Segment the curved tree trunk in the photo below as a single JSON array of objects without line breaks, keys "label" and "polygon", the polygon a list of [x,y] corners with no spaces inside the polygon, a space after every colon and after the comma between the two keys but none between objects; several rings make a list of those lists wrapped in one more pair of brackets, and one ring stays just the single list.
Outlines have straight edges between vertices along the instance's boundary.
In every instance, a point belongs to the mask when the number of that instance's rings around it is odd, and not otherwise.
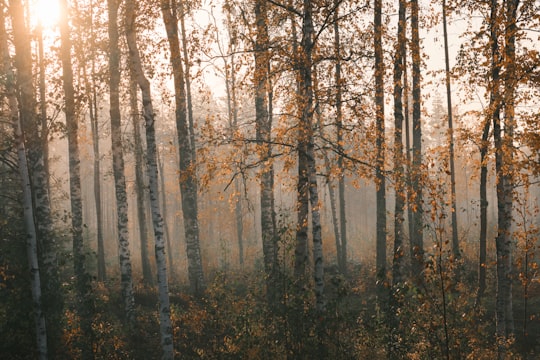
[{"label": "curved tree trunk", "polygon": [[170,312],[170,304],[168,287],[167,264],[165,254],[165,242],[163,228],[163,219],[160,212],[158,182],[157,149],[155,135],[155,117],[153,108],[150,84],[143,71],[136,40],[135,5],[133,0],[126,0],[125,20],[126,37],[129,49],[130,67],[136,78],[142,93],[143,111],[146,127],[147,159],[147,170],[149,179],[150,195],[150,202],[154,229],[155,245],[155,253],[157,269],[159,304],[159,312],[162,353],[162,359],[167,360],[174,358],[173,336]]}]

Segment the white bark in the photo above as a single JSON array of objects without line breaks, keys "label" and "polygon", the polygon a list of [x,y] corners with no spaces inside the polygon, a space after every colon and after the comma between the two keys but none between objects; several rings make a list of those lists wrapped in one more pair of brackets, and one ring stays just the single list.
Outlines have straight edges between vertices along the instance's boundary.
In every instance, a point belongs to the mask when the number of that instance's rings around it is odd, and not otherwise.
[{"label": "white bark", "polygon": [[159,312],[162,353],[162,359],[170,360],[174,358],[174,352],[172,326],[170,315],[170,306],[168,288],[167,263],[165,255],[165,245],[163,220],[160,210],[158,184],[157,149],[155,135],[155,121],[150,86],[149,82],[145,76],[142,67],[138,48],[137,48],[135,28],[135,15],[134,2],[131,0],[126,0],[126,8],[125,12],[126,18],[126,37],[129,49],[130,65],[141,90],[142,94],[143,111],[146,127],[147,159],[147,168],[149,180],[150,196],[150,201],[155,239],[155,253],[157,269],[159,302]]},{"label": "white bark", "polygon": [[1,24],[0,45],[2,49],[2,72],[7,74],[6,92],[10,111],[10,117],[16,131],[18,164],[23,194],[24,219],[26,234],[26,245],[28,262],[31,278],[31,290],[33,302],[33,308],[35,325],[38,359],[42,360],[47,359],[48,352],[47,343],[47,335],[45,317],[42,307],[41,296],[41,284],[40,271],[38,262],[37,245],[38,238],[32,201],[32,189],[28,167],[26,152],[20,119],[18,112],[18,106],[15,92],[16,84],[13,82],[15,75],[10,67],[10,57],[8,52],[7,39],[5,28],[3,8],[0,8],[0,22]]},{"label": "white bark", "polygon": [[109,0],[109,55],[110,77],[110,104],[111,130],[113,161],[113,169],[115,184],[117,215],[119,257],[121,276],[121,286],[124,303],[126,318],[128,322],[133,325],[135,321],[135,306],[133,288],[132,273],[129,246],[128,221],[128,206],[126,190],[122,144],[121,119],[119,104],[119,90],[120,76],[119,63],[120,53],[118,45],[118,1],[113,0]]}]

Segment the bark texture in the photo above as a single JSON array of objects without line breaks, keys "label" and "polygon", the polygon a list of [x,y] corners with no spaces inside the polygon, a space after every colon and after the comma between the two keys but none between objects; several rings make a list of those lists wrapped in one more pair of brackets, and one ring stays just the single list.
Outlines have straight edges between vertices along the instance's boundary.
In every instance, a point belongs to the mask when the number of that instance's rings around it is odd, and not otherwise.
[{"label": "bark texture", "polygon": [[113,172],[115,184],[115,193],[116,197],[119,256],[121,279],[121,287],[126,319],[130,325],[134,325],[136,316],[135,309],[132,274],[131,259],[129,248],[128,217],[128,206],[125,176],[125,169],[122,142],[122,137],[119,90],[120,80],[120,59],[118,21],[118,16],[119,0],[108,0],[109,28],[109,61],[110,83],[110,107],[111,129],[113,164]]},{"label": "bark texture", "polygon": [[395,190],[394,229],[394,240],[393,253],[392,274],[393,284],[398,285],[403,281],[404,231],[403,223],[404,221],[404,210],[406,197],[405,176],[404,178],[403,133],[404,112],[403,101],[403,88],[404,66],[406,47],[406,36],[405,32],[406,24],[406,5],[404,0],[400,0],[398,14],[398,23],[396,51],[394,61],[393,77],[394,117],[394,150],[393,156],[394,168]]},{"label": "bark texture", "polygon": [[153,108],[150,84],[143,71],[136,39],[135,17],[136,18],[134,1],[126,0],[125,22],[126,30],[126,37],[129,49],[130,65],[142,93],[143,112],[146,128],[147,158],[147,168],[150,192],[150,201],[154,231],[156,264],[157,268],[161,344],[162,348],[162,359],[167,360],[174,358],[173,334],[170,313],[170,305],[168,285],[167,263],[165,253],[165,243],[163,225],[163,220],[160,210],[157,157],[157,150],[155,134],[155,116]]},{"label": "bark texture", "polygon": [[62,12],[60,19],[61,46],[60,51],[61,55],[65,113],[66,121],[68,145],[70,197],[71,209],[71,228],[73,239],[73,248],[74,268],[77,298],[77,309],[80,319],[83,338],[80,343],[83,359],[93,359],[93,332],[92,327],[93,307],[91,291],[90,277],[86,270],[86,264],[83,236],[83,215],[80,167],[80,154],[78,140],[78,120],[76,116],[74,82],[71,58],[71,46],[70,31],[68,21],[68,7],[67,0],[61,0],[60,5]]},{"label": "bark texture", "polygon": [[179,150],[179,179],[181,195],[188,263],[188,274],[192,293],[201,294],[206,288],[202,263],[199,236],[198,209],[198,194],[196,174],[196,163],[193,155],[195,150],[190,140],[186,106],[185,81],[179,42],[176,8],[171,0],[160,0],[161,10],[167,34],[171,56],[171,62],[174,81],[176,114],[176,122]]},{"label": "bark texture", "polygon": [[138,108],[137,91],[137,82],[133,69],[130,72],[131,79],[130,86],[130,101],[131,115],[134,132],[135,172],[135,195],[137,207],[137,213],[138,225],[141,253],[141,260],[143,275],[143,280],[145,284],[151,285],[154,284],[151,264],[149,254],[149,246],[147,218],[145,199],[145,186],[143,156],[144,152],[141,136],[140,121]]},{"label": "bark texture", "polygon": [[272,154],[272,150],[270,145],[272,124],[268,106],[268,98],[269,78],[268,67],[269,60],[268,47],[269,38],[267,26],[267,9],[266,2],[262,0],[257,0],[254,5],[254,10],[256,23],[255,58],[255,72],[254,76],[255,94],[256,134],[259,150],[259,156],[262,166],[260,184],[261,230],[266,281],[266,287],[267,301],[273,305],[277,300],[277,253],[278,255],[274,204],[274,173],[273,164],[270,160]]},{"label": "bark texture", "polygon": [[37,359],[44,360],[48,358],[47,331],[44,311],[42,305],[42,297],[40,268],[38,261],[38,237],[32,200],[32,184],[31,184],[24,138],[21,125],[20,117],[24,116],[25,109],[18,109],[18,104],[16,94],[15,74],[11,66],[11,61],[8,49],[8,44],[7,35],[5,27],[4,10],[0,5],[0,46],[2,50],[0,68],[1,72],[6,75],[5,91],[8,102],[10,120],[16,130],[15,136],[16,142],[18,165],[23,196],[24,221],[26,233],[26,246],[28,262],[30,273],[30,282],[32,297],[36,339]]},{"label": "bark texture", "polygon": [[9,11],[12,23],[13,35],[13,41],[15,49],[15,67],[17,71],[16,84],[19,94],[20,121],[24,137],[29,171],[32,184],[32,193],[37,231],[37,236],[39,243],[42,274],[43,302],[44,311],[47,315],[47,328],[49,332],[49,353],[54,353],[61,335],[60,320],[62,315],[63,301],[58,275],[58,269],[56,252],[57,244],[53,234],[51,208],[48,186],[48,175],[46,171],[44,155],[36,111],[36,103],[32,72],[32,57],[30,43],[30,35],[25,23],[24,11],[21,0],[9,1]]}]

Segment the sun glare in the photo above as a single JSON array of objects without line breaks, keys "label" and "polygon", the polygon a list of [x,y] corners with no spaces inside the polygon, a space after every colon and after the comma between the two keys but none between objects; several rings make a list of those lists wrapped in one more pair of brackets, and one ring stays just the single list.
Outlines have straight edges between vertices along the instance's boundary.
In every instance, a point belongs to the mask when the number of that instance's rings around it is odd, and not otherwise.
[{"label": "sun glare", "polygon": [[35,25],[40,25],[45,28],[52,28],[58,25],[60,8],[59,7],[58,0],[34,0],[31,5],[32,21]]}]

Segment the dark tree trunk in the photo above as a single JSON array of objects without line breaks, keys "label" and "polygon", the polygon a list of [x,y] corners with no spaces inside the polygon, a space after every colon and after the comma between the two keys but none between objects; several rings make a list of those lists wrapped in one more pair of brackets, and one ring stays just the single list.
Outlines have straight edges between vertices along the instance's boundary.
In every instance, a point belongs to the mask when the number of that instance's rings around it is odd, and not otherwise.
[{"label": "dark tree trunk", "polygon": [[484,295],[486,288],[487,246],[487,214],[488,206],[487,193],[488,161],[487,156],[489,143],[488,141],[490,130],[491,119],[488,118],[484,124],[480,147],[480,182],[479,187],[480,209],[480,221],[479,250],[478,287],[477,293],[476,306],[480,305],[482,299]]},{"label": "dark tree trunk", "polygon": [[444,49],[445,53],[445,77],[447,97],[448,134],[449,142],[449,159],[451,183],[450,185],[451,189],[451,212],[452,234],[452,252],[455,259],[459,259],[461,257],[459,245],[456,200],[456,183],[455,174],[454,151],[453,121],[452,106],[451,83],[450,63],[448,45],[447,22],[447,7],[446,0],[443,0],[442,6],[443,24]]},{"label": "dark tree trunk", "polygon": [[413,258],[412,263],[413,276],[418,280],[422,277],[424,262],[423,235],[423,192],[422,188],[423,184],[422,155],[422,134],[421,111],[421,73],[420,69],[421,63],[419,29],[419,7],[418,0],[411,0],[411,16],[412,38],[411,45],[412,67],[412,77],[413,87],[412,91],[413,103],[413,112],[412,127],[413,137],[411,178],[412,196],[411,202],[409,205],[412,209],[413,218],[410,220],[412,224],[412,233],[410,234]]},{"label": "dark tree trunk", "polygon": [[378,290],[378,296],[382,297],[385,291],[386,269],[386,184],[384,172],[385,160],[385,141],[384,96],[384,77],[385,73],[382,40],[382,0],[375,0],[374,7],[374,38],[375,60],[375,90],[376,134],[376,174],[375,178],[376,190],[376,267]]},{"label": "dark tree trunk", "polygon": [[161,10],[168,37],[175,91],[176,123],[179,148],[179,178],[181,194],[188,262],[188,272],[192,293],[201,294],[206,288],[203,271],[199,237],[198,210],[198,196],[197,181],[193,145],[190,140],[188,122],[186,111],[185,78],[179,44],[177,18],[174,3],[169,0],[160,0]]},{"label": "dark tree trunk", "polygon": [[396,52],[394,62],[394,75],[393,79],[394,89],[393,95],[394,99],[394,157],[395,197],[394,224],[394,239],[392,273],[393,284],[398,285],[403,281],[404,231],[403,226],[406,195],[405,179],[404,175],[403,136],[404,109],[403,102],[404,73],[406,45],[406,5],[404,0],[400,0],[399,5],[399,11]]},{"label": "dark tree trunk", "polygon": [[339,0],[336,0],[335,6],[334,23],[334,43],[336,58],[335,72],[336,94],[336,112],[337,144],[338,156],[337,163],[339,171],[338,186],[339,214],[339,243],[340,251],[338,251],[338,263],[342,274],[347,274],[347,233],[346,218],[345,171],[343,155],[343,118],[342,109],[343,105],[342,96],[341,54],[341,46],[339,22],[339,9],[338,5]]}]

